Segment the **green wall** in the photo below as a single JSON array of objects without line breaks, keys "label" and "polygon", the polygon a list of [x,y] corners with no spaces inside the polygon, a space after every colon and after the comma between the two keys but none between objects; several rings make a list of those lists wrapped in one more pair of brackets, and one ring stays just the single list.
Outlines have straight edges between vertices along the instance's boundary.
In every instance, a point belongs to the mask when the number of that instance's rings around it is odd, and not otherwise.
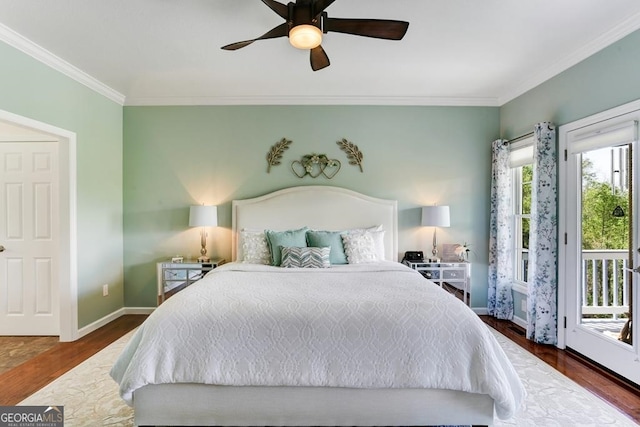
[{"label": "green wall", "polygon": [[[83,327],[124,306],[123,285],[122,182],[122,107],[83,85],[0,41],[0,109],[77,133],[77,175],[78,295],[78,326]],[[105,282],[110,285],[110,296],[102,297],[102,286]]]},{"label": "green wall", "polygon": [[[636,78],[640,57],[640,32],[636,32],[499,108],[481,107],[249,106],[215,107],[128,107],[124,108],[13,48],[0,42],[0,108],[77,133],[78,267],[79,324],[80,328],[122,307],[155,306],[156,280],[154,263],[174,254],[197,255],[199,244],[197,230],[187,228],[188,206],[194,203],[214,203],[218,205],[220,226],[211,232],[209,251],[214,256],[230,257],[230,200],[251,197],[292,185],[325,183],[399,201],[399,250],[418,249],[430,251],[431,230],[419,228],[420,206],[435,203],[451,205],[453,227],[439,231],[440,242],[470,242],[473,250],[473,307],[486,306],[487,235],[490,164],[489,142],[499,136],[509,138],[530,132],[534,123],[548,120],[560,125],[640,98],[640,79]],[[289,169],[290,162],[312,152],[320,152],[343,161],[342,169],[333,180],[298,178]],[[267,174],[265,157],[269,148],[283,136],[294,141],[282,164]],[[364,174],[349,164],[334,142],[344,137],[359,145],[364,154]],[[111,284],[111,295],[105,298],[100,295],[103,282]]]},{"label": "green wall", "polygon": [[[348,188],[378,197],[396,199],[399,203],[399,252],[418,248],[430,252],[432,230],[419,227],[421,206],[435,203],[451,205],[451,227],[439,230],[439,242],[444,243],[470,243],[473,254],[472,306],[486,307],[490,155],[490,142],[499,135],[499,109],[491,107],[387,107],[365,106],[202,106],[198,107],[124,107],[124,237],[125,307],[150,307],[156,303],[156,263],[173,255],[198,256],[199,247],[199,230],[188,228],[188,205],[203,203],[219,205],[219,227],[209,232],[209,255],[230,259],[231,200],[257,196],[274,190],[296,185],[330,185]],[[325,154],[342,162],[342,170],[332,179],[297,178],[290,169],[290,162],[312,152]],[[335,142],[343,137],[356,144],[364,154],[364,173],[350,164]],[[281,164],[267,173],[266,155],[271,146],[284,137],[293,141]]]},{"label": "green wall", "polygon": [[500,110],[501,136],[508,139],[531,132],[535,123],[548,120],[559,126],[609,109],[635,100],[640,99],[640,31],[637,31],[613,44],[502,106]]},{"label": "green wall", "polygon": [[[543,121],[550,121],[560,126],[635,100],[640,98],[640,32],[637,31],[595,54],[560,74],[504,105],[500,109],[501,136],[508,139],[531,132],[535,123]],[[526,319],[526,313],[520,309],[520,297],[516,297],[515,316]]]}]

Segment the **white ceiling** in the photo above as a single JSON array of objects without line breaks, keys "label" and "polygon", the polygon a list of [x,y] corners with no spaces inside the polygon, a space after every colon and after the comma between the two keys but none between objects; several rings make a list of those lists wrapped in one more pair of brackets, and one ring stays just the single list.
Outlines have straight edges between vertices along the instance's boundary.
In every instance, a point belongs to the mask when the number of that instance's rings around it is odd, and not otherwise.
[{"label": "white ceiling", "polygon": [[325,35],[323,45],[331,61],[331,66],[317,72],[310,70],[308,52],[291,48],[286,38],[260,41],[235,52],[220,50],[221,46],[237,41],[255,38],[283,21],[259,0],[0,0],[0,39],[95,87],[127,105],[304,104],[501,105],[628,34],[640,28],[640,0],[336,0],[327,10],[330,17],[396,19],[411,22],[404,40],[390,41],[333,33]]}]

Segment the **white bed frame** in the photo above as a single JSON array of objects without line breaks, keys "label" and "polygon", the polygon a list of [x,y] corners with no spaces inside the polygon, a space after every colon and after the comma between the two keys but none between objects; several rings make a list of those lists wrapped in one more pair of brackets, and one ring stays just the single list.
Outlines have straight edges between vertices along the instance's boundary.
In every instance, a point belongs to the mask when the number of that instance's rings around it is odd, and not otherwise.
[{"label": "white bed frame", "polygon": [[[195,384],[147,385],[134,393],[135,425],[309,426],[438,425],[493,425],[494,403],[490,396],[447,390],[415,389],[360,389],[313,387],[238,387]],[[370,197],[347,189],[325,186],[302,186],[277,191],[260,197],[232,202],[232,260],[241,259],[241,249],[238,245],[238,232],[243,229],[265,229],[282,230],[306,226],[323,230],[339,230],[382,225],[385,232],[385,259],[398,261],[397,232],[397,201]]]}]

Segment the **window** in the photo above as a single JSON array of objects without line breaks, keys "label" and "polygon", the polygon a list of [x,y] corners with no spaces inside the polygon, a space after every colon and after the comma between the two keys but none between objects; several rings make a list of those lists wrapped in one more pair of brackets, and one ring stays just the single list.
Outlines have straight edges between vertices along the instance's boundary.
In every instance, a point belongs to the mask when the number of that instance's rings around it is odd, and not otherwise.
[{"label": "window", "polygon": [[532,163],[514,169],[514,187],[516,193],[514,199],[514,249],[514,278],[517,282],[528,283],[528,263],[529,241],[531,210],[531,198],[533,167]]},{"label": "window", "polygon": [[513,143],[510,149],[510,165],[512,169],[512,176],[514,193],[513,198],[513,228],[514,232],[513,241],[513,249],[514,282],[525,286],[528,281],[528,264],[529,240],[531,213],[531,204],[533,169],[533,138],[529,138]]}]

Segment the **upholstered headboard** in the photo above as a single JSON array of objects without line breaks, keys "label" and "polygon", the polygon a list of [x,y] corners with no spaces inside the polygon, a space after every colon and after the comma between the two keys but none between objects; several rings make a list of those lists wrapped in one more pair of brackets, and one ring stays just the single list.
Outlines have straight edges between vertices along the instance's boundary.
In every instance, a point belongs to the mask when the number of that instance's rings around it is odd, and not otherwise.
[{"label": "upholstered headboard", "polygon": [[329,186],[302,186],[284,189],[255,198],[232,201],[232,261],[241,258],[241,248],[238,244],[239,231],[243,229],[262,230],[266,229],[285,230],[307,226],[312,229],[325,230],[341,230],[382,225],[385,232],[384,238],[385,246],[385,259],[397,262],[397,201],[375,198],[347,189]]}]

